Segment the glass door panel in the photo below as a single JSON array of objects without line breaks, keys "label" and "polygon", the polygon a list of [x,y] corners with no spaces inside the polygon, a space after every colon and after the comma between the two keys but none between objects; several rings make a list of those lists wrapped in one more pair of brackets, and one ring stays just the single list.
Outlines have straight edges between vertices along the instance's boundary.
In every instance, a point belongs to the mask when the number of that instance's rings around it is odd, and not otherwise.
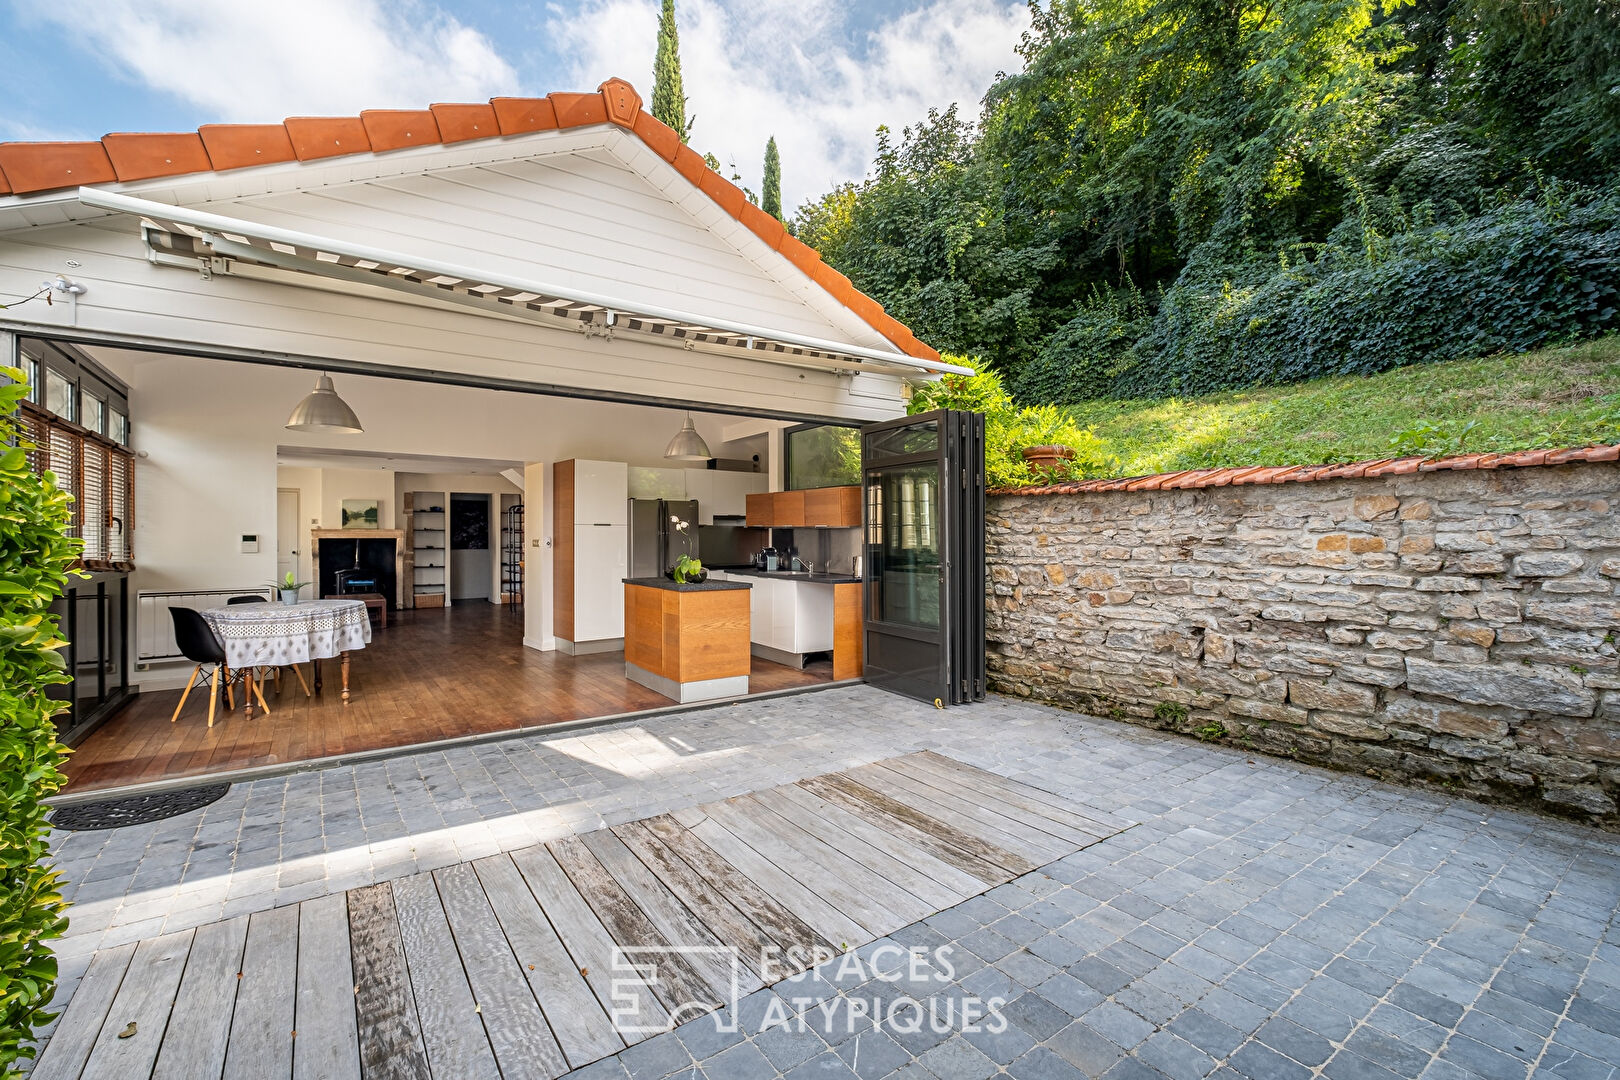
[{"label": "glass door panel", "polygon": [[876,541],[872,546],[871,573],[875,593],[874,612],[880,622],[938,629],[940,616],[941,560],[938,531],[939,507],[938,469],[932,465],[915,465],[873,471],[869,480],[872,502],[880,512],[875,521]]}]

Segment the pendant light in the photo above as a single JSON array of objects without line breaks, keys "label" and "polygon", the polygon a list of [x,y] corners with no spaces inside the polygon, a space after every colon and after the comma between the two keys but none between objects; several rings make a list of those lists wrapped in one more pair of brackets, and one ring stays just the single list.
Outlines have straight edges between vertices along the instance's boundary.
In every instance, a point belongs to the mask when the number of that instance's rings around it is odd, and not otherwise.
[{"label": "pendant light", "polygon": [[355,434],[362,433],[363,429],[354,411],[335,391],[333,382],[329,375],[322,373],[318,378],[315,389],[300,401],[291,414],[285,426],[288,430]]},{"label": "pendant light", "polygon": [[689,412],[683,427],[671,440],[664,455],[666,459],[696,461],[709,459],[711,455],[705,442],[696,430]]}]

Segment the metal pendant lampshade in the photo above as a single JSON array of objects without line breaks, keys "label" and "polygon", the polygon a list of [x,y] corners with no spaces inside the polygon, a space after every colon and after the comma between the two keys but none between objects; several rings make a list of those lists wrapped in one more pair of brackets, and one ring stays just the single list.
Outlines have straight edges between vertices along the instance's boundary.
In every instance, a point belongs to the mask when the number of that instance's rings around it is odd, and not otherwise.
[{"label": "metal pendant lampshade", "polygon": [[319,376],[315,389],[300,401],[292,412],[286,425],[288,430],[358,434],[364,431],[354,411],[335,391],[332,379],[324,373]]},{"label": "metal pendant lampshade", "polygon": [[707,460],[711,455],[705,442],[696,430],[689,413],[684,426],[669,443],[664,456],[668,459],[683,460]]}]

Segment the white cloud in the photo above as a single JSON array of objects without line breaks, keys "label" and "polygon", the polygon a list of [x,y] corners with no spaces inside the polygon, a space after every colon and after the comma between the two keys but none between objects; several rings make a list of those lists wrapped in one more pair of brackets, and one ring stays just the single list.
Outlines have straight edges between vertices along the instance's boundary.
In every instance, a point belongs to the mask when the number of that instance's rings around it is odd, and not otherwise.
[{"label": "white cloud", "polygon": [[[876,128],[883,123],[896,130],[923,117],[928,108],[960,103],[965,115],[976,115],[977,103],[999,70],[1015,69],[1014,48],[1029,19],[1025,6],[1000,0],[930,0],[865,32],[860,55],[848,39],[851,5],[833,0],[681,0],[678,6],[683,81],[690,115],[696,115],[692,146],[737,166],[746,186],[758,191],[765,141],[774,134],[783,158],[783,202],[788,211],[840,182],[861,177],[872,159]],[[649,100],[657,14],[657,0],[587,0],[577,8],[551,8],[548,29],[562,54],[575,57],[567,82],[591,88],[610,75],[625,77]]]},{"label": "white cloud", "polygon": [[265,123],[289,115],[352,115],[366,108],[420,108],[433,101],[478,100],[513,91],[518,76],[484,35],[435,9],[416,2],[299,0],[101,0],[91,10],[69,5],[36,5],[29,14],[55,23],[131,79],[194,104],[223,120]]}]

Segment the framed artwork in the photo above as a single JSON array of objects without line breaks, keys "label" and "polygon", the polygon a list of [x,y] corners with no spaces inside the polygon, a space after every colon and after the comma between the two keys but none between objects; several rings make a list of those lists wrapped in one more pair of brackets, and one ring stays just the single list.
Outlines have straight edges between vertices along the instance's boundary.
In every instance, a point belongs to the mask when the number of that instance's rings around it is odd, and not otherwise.
[{"label": "framed artwork", "polygon": [[341,503],[342,529],[375,529],[380,527],[380,501],[376,499],[343,499]]}]

